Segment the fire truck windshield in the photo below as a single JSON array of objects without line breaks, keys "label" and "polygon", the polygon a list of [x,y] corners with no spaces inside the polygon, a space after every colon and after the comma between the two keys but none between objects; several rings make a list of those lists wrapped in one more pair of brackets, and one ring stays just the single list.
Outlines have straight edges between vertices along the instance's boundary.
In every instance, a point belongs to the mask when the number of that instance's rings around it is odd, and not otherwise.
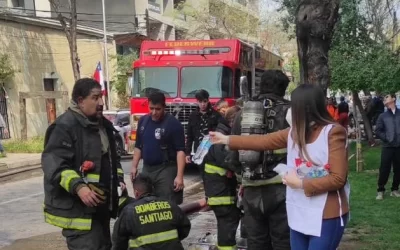
[{"label": "fire truck windshield", "polygon": [[194,98],[197,90],[203,89],[207,90],[212,98],[223,98],[232,96],[233,88],[233,73],[230,68],[226,67],[212,66],[214,67],[183,67],[181,70],[181,78],[182,82],[181,87],[181,98]]},{"label": "fire truck windshield", "polygon": [[178,68],[174,67],[146,67],[142,68],[136,68],[134,72],[134,86],[132,96],[137,97],[147,97],[151,92],[156,91],[160,91],[164,93],[168,97],[177,97],[178,81]]}]

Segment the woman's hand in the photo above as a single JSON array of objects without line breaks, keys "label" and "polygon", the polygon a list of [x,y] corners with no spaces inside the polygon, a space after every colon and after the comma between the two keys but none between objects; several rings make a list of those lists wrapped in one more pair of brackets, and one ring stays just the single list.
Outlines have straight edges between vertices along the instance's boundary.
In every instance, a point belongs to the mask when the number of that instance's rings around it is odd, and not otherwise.
[{"label": "woman's hand", "polygon": [[229,142],[229,136],[223,135],[222,133],[218,132],[209,132],[209,135],[213,144],[222,144],[227,145]]},{"label": "woman's hand", "polygon": [[294,189],[302,189],[303,187],[303,180],[299,178],[295,170],[290,170],[283,178],[283,184],[284,184]]}]

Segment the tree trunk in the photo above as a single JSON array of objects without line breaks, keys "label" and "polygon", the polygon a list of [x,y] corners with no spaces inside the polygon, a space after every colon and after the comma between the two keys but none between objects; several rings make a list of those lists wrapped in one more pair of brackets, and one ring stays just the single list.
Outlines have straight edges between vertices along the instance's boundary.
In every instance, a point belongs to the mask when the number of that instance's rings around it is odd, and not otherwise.
[{"label": "tree trunk", "polygon": [[[362,104],[357,92],[355,91],[352,92],[353,96],[353,101],[358,108],[358,109],[361,114],[364,126],[364,130],[366,134],[368,141],[370,142],[374,141],[374,140],[371,123],[367,116],[367,114],[363,108]],[[356,119],[357,119],[357,117],[353,117]]]},{"label": "tree trunk", "polygon": [[70,34],[69,32],[70,37],[69,41],[70,51],[71,62],[75,81],[76,81],[81,78],[80,77],[80,68],[79,63],[80,65],[80,60],[78,56],[77,45],[77,32],[76,34],[77,26],[77,14],[76,1],[78,0],[72,0],[70,1],[71,7],[71,11],[70,30]]},{"label": "tree trunk", "polygon": [[317,84],[321,86],[326,91],[330,83],[330,75],[328,63],[328,54],[333,36],[335,23],[337,22],[339,6],[340,0],[300,0],[299,4],[296,11],[296,32],[298,48],[298,53],[300,64],[300,83]]},{"label": "tree trunk", "polygon": [[[60,22],[65,34],[69,45],[70,53],[70,58],[71,62],[75,81],[80,80],[80,61],[77,50],[77,36],[76,32],[77,28],[77,13],[76,0],[69,0],[70,6],[70,18],[65,17],[59,9],[59,2],[55,0],[49,0],[52,7],[57,14],[57,18]],[[68,24],[67,22],[68,19]]]}]

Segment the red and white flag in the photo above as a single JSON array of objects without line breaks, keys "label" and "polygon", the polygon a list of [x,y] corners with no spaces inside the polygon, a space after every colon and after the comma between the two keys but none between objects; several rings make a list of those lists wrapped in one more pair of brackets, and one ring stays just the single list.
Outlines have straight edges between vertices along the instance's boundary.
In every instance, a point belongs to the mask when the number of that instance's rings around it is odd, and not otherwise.
[{"label": "red and white flag", "polygon": [[100,62],[98,62],[96,69],[93,75],[93,78],[97,81],[98,81],[101,86],[101,90],[104,97],[107,93],[105,87],[103,73]]}]

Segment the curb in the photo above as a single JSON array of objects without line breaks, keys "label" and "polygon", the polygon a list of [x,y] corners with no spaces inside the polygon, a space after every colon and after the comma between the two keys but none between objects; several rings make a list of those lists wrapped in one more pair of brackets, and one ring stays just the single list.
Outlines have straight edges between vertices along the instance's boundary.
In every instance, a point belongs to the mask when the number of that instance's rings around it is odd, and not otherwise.
[{"label": "curb", "polygon": [[2,178],[10,176],[15,175],[26,172],[39,169],[41,168],[41,163],[34,165],[31,164],[26,167],[9,168],[9,170],[3,173],[0,173],[0,178]]},{"label": "curb", "polygon": [[36,159],[34,158],[32,159],[30,159],[17,162],[9,163],[3,163],[7,165],[7,167],[9,170],[22,168],[34,166],[41,165],[41,158]]}]

